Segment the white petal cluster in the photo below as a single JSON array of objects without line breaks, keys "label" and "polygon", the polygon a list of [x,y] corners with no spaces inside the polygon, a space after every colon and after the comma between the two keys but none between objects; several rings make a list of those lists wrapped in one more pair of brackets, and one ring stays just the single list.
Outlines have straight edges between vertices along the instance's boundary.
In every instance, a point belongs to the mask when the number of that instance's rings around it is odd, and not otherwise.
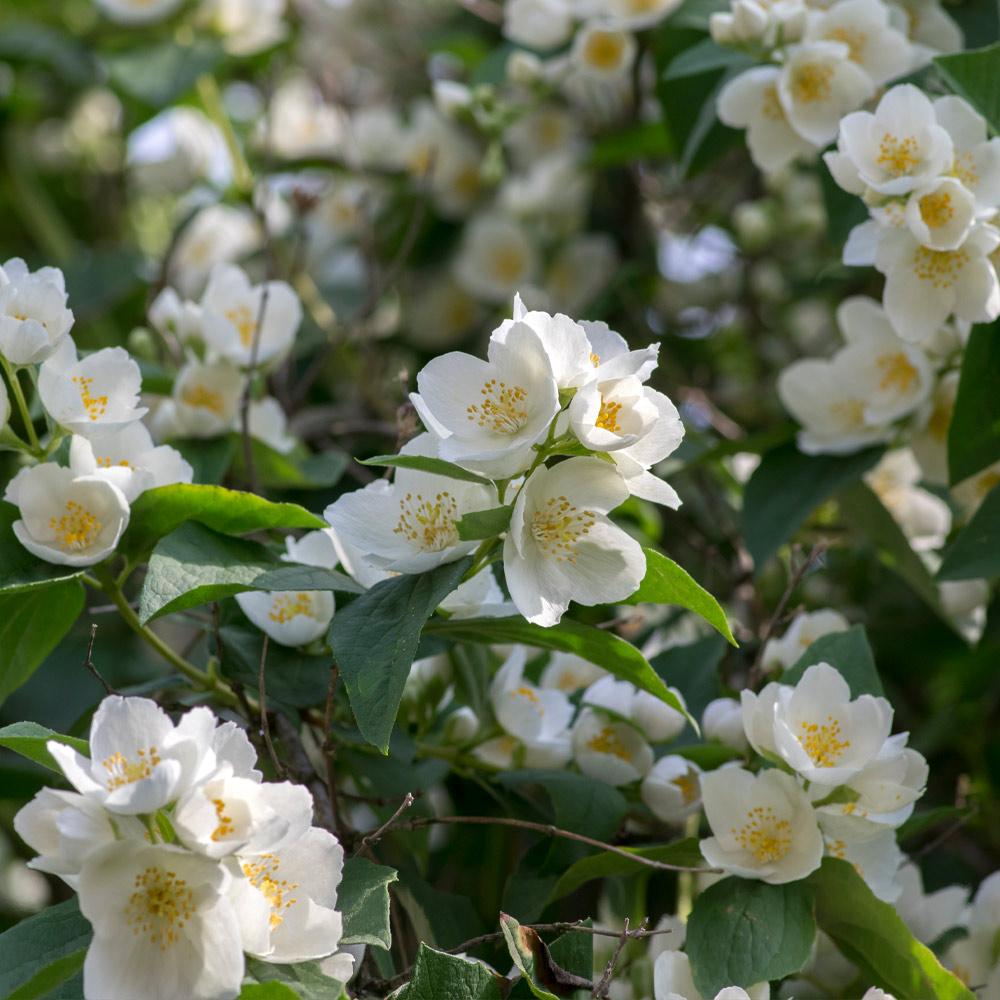
[{"label": "white petal cluster", "polygon": [[90,734],[90,759],[54,740],[47,745],[75,792],[44,789],[14,817],[15,830],[38,854],[31,867],[58,875],[79,893],[80,909],[95,931],[84,964],[84,992],[89,997],[128,1000],[137,997],[224,1000],[240,994],[247,953],[268,962],[296,962],[326,958],[337,952],[343,928],[337,897],[344,854],[334,835],[312,825],[312,797],[302,785],[263,783],[250,742],[233,722],[219,723],[209,710],[196,707],[175,722],[150,700],[112,696],[104,699],[94,716]]}]

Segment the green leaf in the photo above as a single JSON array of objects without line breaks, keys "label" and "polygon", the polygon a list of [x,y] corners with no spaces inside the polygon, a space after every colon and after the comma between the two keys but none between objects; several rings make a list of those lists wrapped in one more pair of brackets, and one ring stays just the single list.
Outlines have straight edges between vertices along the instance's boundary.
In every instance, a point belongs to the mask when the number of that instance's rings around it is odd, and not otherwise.
[{"label": "green leaf", "polygon": [[212,72],[222,59],[224,53],[220,42],[202,37],[193,39],[189,44],[181,45],[174,41],[166,41],[155,45],[138,47],[106,56],[105,60],[111,81],[128,95],[152,107],[161,108],[172,102],[191,88],[201,74]]},{"label": "green leaf", "polygon": [[72,747],[82,754],[89,755],[89,745],[85,740],[60,734],[33,722],[19,722],[0,728],[0,745],[52,770],[61,773],[58,767],[46,748],[46,744],[50,739]]},{"label": "green leaf", "polygon": [[[572,995],[579,989],[591,989],[593,985],[589,977],[584,978],[567,971],[557,965],[548,947],[533,928],[521,926],[516,919],[505,913],[500,913],[501,930],[511,958],[520,972],[532,995],[540,1000],[553,1000]],[[550,992],[550,988],[558,992]]]},{"label": "green leaf", "polygon": [[586,625],[566,617],[557,625],[548,628],[532,624],[519,617],[495,618],[433,620],[424,628],[427,633],[466,642],[493,644],[523,644],[543,649],[574,653],[657,697],[686,716],[697,732],[697,724],[652,668],[637,648],[611,632]]},{"label": "green leaf", "polygon": [[898,997],[933,997],[937,1000],[973,1000],[974,995],[955,975],[943,968],[931,950],[915,939],[893,907],[877,899],[850,863],[836,858],[825,858],[820,869],[812,874],[806,882],[815,889],[815,915],[818,926],[829,935],[847,958],[859,966],[865,978]]},{"label": "green leaf", "polygon": [[666,556],[651,548],[644,548],[646,559],[646,573],[639,587],[624,603],[631,604],[648,603],[677,605],[698,614],[734,646],[738,646],[724,612],[714,597],[697,583],[683,568]]},{"label": "green leaf", "polygon": [[146,491],[133,503],[130,523],[118,549],[132,559],[147,552],[158,540],[188,521],[195,521],[224,534],[239,535],[268,529],[325,528],[327,523],[297,504],[272,502],[254,494],[200,484],[175,484]]},{"label": "green leaf", "polygon": [[805,521],[816,507],[847,485],[855,481],[876,464],[884,449],[870,448],[849,456],[808,456],[801,454],[793,443],[778,448],[766,454],[746,485],[743,506],[743,534],[758,573],[765,564]]},{"label": "green leaf", "polygon": [[76,621],[84,605],[84,589],[80,581],[70,580],[41,589],[35,589],[17,593],[0,593],[0,704],[13,691],[25,683],[60,642]]},{"label": "green leaf", "polygon": [[442,459],[425,456],[396,454],[398,455],[381,455],[363,460],[357,460],[359,464],[373,466],[386,466],[412,469],[446,477],[489,486],[493,485],[491,480],[471,472],[455,464]]},{"label": "green leaf", "polygon": [[76,900],[72,899],[48,908],[18,923],[0,935],[0,996],[7,998],[16,997],[20,1000],[42,997],[77,972],[82,964],[83,954],[91,938],[91,927],[81,914]]},{"label": "green leaf", "polygon": [[958,580],[1000,577],[1000,484],[993,488],[980,505],[969,522],[948,549],[937,573],[937,580]]},{"label": "green leaf", "polygon": [[83,573],[82,569],[52,564],[41,561],[25,549],[14,535],[12,526],[20,517],[18,507],[0,500],[0,593],[6,594],[46,587],[78,578]]},{"label": "green leaf", "polygon": [[58,77],[75,88],[80,88],[94,81],[96,66],[86,45],[69,33],[34,21],[22,20],[18,21],[5,21],[0,36],[0,58],[34,67],[46,66],[54,71]]},{"label": "green leaf", "polygon": [[[816,932],[811,889],[803,882],[773,885],[760,881],[731,876],[711,886],[697,897],[688,921],[685,948],[689,956],[695,985],[702,996],[712,996],[727,986],[747,987],[757,983],[777,979],[800,970],[809,958]],[[915,993],[906,996],[927,995]]]},{"label": "green leaf", "polygon": [[818,663],[825,662],[836,668],[848,683],[852,696],[856,698],[862,694],[884,696],[884,690],[875,664],[874,657],[863,625],[854,625],[848,630],[822,636],[811,644],[795,664],[782,675],[781,681],[785,684],[795,685],[808,667]]},{"label": "green leaf", "polygon": [[[326,489],[336,485],[346,468],[349,460],[345,453],[332,451],[311,455],[301,446],[289,454],[279,452],[255,438],[251,443],[255,473],[258,480],[265,488],[280,490],[303,490]],[[245,474],[242,448],[235,448],[235,475]]]},{"label": "green leaf", "polygon": [[727,647],[721,635],[712,634],[694,642],[670,647],[652,658],[649,663],[666,684],[679,690],[692,716],[700,718],[709,702],[721,695],[718,667]]},{"label": "green leaf", "polygon": [[[582,859],[572,864],[560,878],[551,895],[550,901],[564,897],[589,881],[607,878],[649,873],[650,869],[639,862],[631,862],[617,853],[606,851]],[[625,848],[629,853],[637,856],[670,864],[693,868],[704,867],[704,860],[701,854],[697,838],[691,837],[669,844],[650,847]]]},{"label": "green leaf", "polygon": [[674,30],[678,28],[691,28],[708,31],[711,14],[730,10],[730,0],[685,0],[678,8],[666,21],[666,30]]},{"label": "green leaf", "polygon": [[[250,984],[244,985],[237,1000],[302,1000],[303,995],[288,985],[279,981],[272,980],[261,984]],[[332,994],[334,998],[338,994]]]},{"label": "green leaf", "polygon": [[476,540],[492,538],[506,531],[509,526],[513,505],[507,505],[489,509],[466,513],[458,520],[457,527],[459,537],[463,540]]},{"label": "green leaf", "polygon": [[637,161],[650,159],[657,160],[667,158],[675,154],[669,135],[661,121],[651,121],[639,123],[623,130],[603,135],[597,138],[591,149],[588,159],[589,165],[600,170],[633,164]]},{"label": "green leaf", "polygon": [[151,555],[140,595],[139,618],[144,623],[163,615],[193,607],[246,591],[329,590],[351,593],[363,592],[363,588],[344,575],[335,571],[284,562],[259,543],[220,534],[196,522],[182,525],[158,542]]},{"label": "green leaf", "polygon": [[[949,426],[947,447],[950,483],[954,485],[977,473],[1000,458],[1000,393],[996,390],[1000,382],[1000,323],[974,326],[964,350],[957,394]],[[1000,80],[999,65],[994,72],[996,79]],[[1000,45],[996,56],[1000,62]]]},{"label": "green leaf", "polygon": [[334,616],[329,633],[329,642],[339,667],[358,726],[363,737],[386,753],[405,682],[419,644],[421,629],[438,606],[459,584],[472,561],[467,558],[447,563],[427,573],[401,576],[380,582]]},{"label": "green leaf", "polygon": [[971,103],[986,119],[994,133],[1000,131],[1000,63],[1000,43],[984,48],[936,57],[933,62],[951,89]]},{"label": "green leaf", "polygon": [[421,944],[418,953],[411,980],[403,989],[392,995],[400,1000],[493,1000],[503,1000],[507,984],[505,980],[480,964],[438,951]]},{"label": "green leaf", "polygon": [[686,49],[670,62],[663,74],[663,82],[669,82],[713,70],[745,69],[755,65],[755,59],[736,49],[720,46],[710,38],[706,38],[696,44]]},{"label": "green leaf", "polygon": [[197,438],[171,439],[168,443],[179,451],[184,458],[193,467],[193,483],[200,485],[219,485],[228,472],[239,449],[239,436],[232,434],[213,438]]},{"label": "green leaf", "polygon": [[342,881],[338,890],[338,906],[343,916],[343,933],[342,944],[363,944],[391,948],[391,934],[389,916],[390,900],[388,886],[399,878],[395,869],[355,857],[345,861]]},{"label": "green leaf", "polygon": [[841,188],[833,178],[828,169],[822,167],[819,171],[819,178],[827,222],[826,231],[829,242],[839,255],[852,229],[870,218],[868,209],[863,200]]},{"label": "green leaf", "polygon": [[[248,956],[246,960],[246,976],[240,998],[249,997],[265,998],[273,996],[277,998],[291,997],[297,1000],[338,1000],[345,995],[342,984],[323,973],[317,962],[305,962],[293,964],[275,964],[259,960]],[[280,991],[271,993],[262,992],[265,988]],[[252,988],[261,992],[248,992]]]}]

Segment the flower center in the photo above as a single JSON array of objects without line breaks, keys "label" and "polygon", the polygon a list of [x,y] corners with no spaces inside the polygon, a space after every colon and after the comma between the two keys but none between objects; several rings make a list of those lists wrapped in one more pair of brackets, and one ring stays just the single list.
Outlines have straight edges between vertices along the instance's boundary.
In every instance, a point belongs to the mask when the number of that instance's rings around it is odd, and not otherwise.
[{"label": "flower center", "polygon": [[493,273],[499,281],[505,284],[515,284],[523,273],[525,262],[524,254],[519,248],[510,246],[495,248],[490,257],[490,261]]},{"label": "flower center", "polygon": [[747,821],[740,829],[732,828],[732,833],[740,847],[751,853],[758,863],[767,864],[779,861],[788,853],[791,845],[791,826],[788,820],[778,818],[773,807],[757,806],[747,811]]},{"label": "flower center", "polygon": [[394,532],[425,551],[440,552],[459,541],[456,525],[458,518],[457,502],[448,491],[441,491],[432,499],[425,499],[422,494],[407,493],[405,497],[399,501],[400,513]]},{"label": "flower center", "polygon": [[842,26],[833,29],[827,33],[826,37],[830,40],[840,42],[846,45],[849,50],[849,58],[855,62],[859,62],[863,57],[868,41],[866,32]]},{"label": "flower center", "polygon": [[973,188],[979,183],[980,178],[973,154],[968,150],[960,153],[956,153],[951,173],[958,180],[968,187]]},{"label": "flower center", "polygon": [[938,191],[926,195],[920,198],[918,203],[921,217],[930,229],[937,229],[943,227],[954,218],[955,212],[951,196],[947,191]]},{"label": "flower center", "polygon": [[299,616],[312,616],[313,610],[313,602],[309,593],[279,594],[273,598],[271,609],[268,613],[269,619],[277,623],[284,624]]},{"label": "flower center", "polygon": [[880,356],[877,361],[877,366],[882,374],[879,384],[880,389],[884,391],[892,389],[904,393],[908,392],[919,378],[919,373],[903,352]]},{"label": "flower center", "polygon": [[698,783],[695,777],[690,774],[685,774],[672,779],[672,784],[678,788],[681,794],[683,803],[688,806],[698,798]]},{"label": "flower center", "polygon": [[536,693],[530,687],[522,685],[510,692],[512,698],[516,698],[520,697],[525,699],[534,704],[539,704],[539,699]]},{"label": "flower center", "polygon": [[866,406],[862,400],[850,398],[835,403],[831,408],[831,414],[840,420],[846,429],[859,429],[865,426],[864,410]]},{"label": "flower center", "polygon": [[807,63],[795,67],[792,74],[791,90],[795,100],[801,103],[814,103],[828,99],[832,93],[831,81],[833,74],[833,67],[822,63]]},{"label": "flower center", "polygon": [[781,104],[776,86],[772,84],[765,89],[762,95],[761,111],[764,117],[774,121],[783,121],[785,118],[784,110]]},{"label": "flower center", "polygon": [[184,403],[192,407],[208,409],[218,415],[223,416],[224,406],[222,395],[218,392],[209,388],[203,384],[196,384],[184,388],[181,393],[181,398]]},{"label": "flower center", "polygon": [[228,310],[223,314],[234,326],[244,347],[250,349],[257,327],[256,320],[248,306],[241,305],[233,309]]},{"label": "flower center", "polygon": [[211,800],[215,810],[217,818],[217,825],[211,835],[211,841],[217,842],[235,832],[235,828],[231,817],[226,812],[226,807],[224,799],[216,798]]},{"label": "flower center", "polygon": [[631,762],[633,755],[621,739],[615,729],[607,725],[588,741],[587,747],[595,752],[612,755],[626,762]]},{"label": "flower center", "polygon": [[618,421],[618,416],[622,408],[622,404],[617,402],[609,402],[602,397],[599,414],[595,422],[595,427],[603,429],[613,433],[619,433],[621,430],[621,426]]},{"label": "flower center", "polygon": [[584,47],[584,57],[588,64],[602,71],[610,71],[616,69],[620,63],[624,48],[624,41],[620,34],[604,31],[592,31]]},{"label": "flower center", "polygon": [[149,866],[135,876],[134,887],[125,909],[126,922],[131,926],[134,934],[147,936],[150,943],[165,951],[178,939],[179,933],[195,912],[194,895],[184,879],[179,878],[175,872],[158,866]]},{"label": "flower center", "polygon": [[799,740],[803,748],[814,764],[819,767],[834,767],[845,752],[851,745],[851,741],[840,738],[843,734],[840,721],[829,714],[824,723],[801,722]]},{"label": "flower center", "polygon": [[527,398],[527,390],[520,386],[509,386],[505,383],[494,378],[484,383],[480,391],[482,399],[479,404],[470,404],[467,408],[468,419],[477,423],[478,427],[486,427],[498,434],[513,435],[519,432],[528,421],[528,411],[524,404]]},{"label": "flower center", "polygon": [[109,398],[105,395],[95,397],[90,393],[90,388],[94,381],[93,377],[73,376],[71,381],[78,386],[82,404],[90,420],[96,422],[106,411]]},{"label": "flower center", "polygon": [[68,500],[65,506],[66,513],[58,518],[54,517],[50,518],[49,527],[57,535],[56,539],[65,551],[77,551],[85,549],[92,545],[101,530],[102,525],[95,515],[74,500]]},{"label": "flower center", "polygon": [[97,466],[101,468],[110,468],[113,466],[118,466],[128,468],[132,468],[131,464],[127,459],[123,459],[116,461],[110,456],[102,456],[95,459]]},{"label": "flower center", "polygon": [[943,251],[933,250],[924,246],[919,246],[914,253],[913,264],[914,272],[918,278],[929,283],[935,288],[941,289],[951,287],[957,279],[962,269],[969,259],[969,255],[965,250]]},{"label": "flower center", "polygon": [[588,510],[580,510],[569,502],[565,496],[549,498],[544,506],[533,514],[531,525],[532,534],[545,555],[560,561],[567,560],[572,563],[576,561],[575,550],[580,538],[589,533],[590,528],[594,526],[595,512]]},{"label": "flower center", "polygon": [[880,143],[876,162],[890,177],[897,177],[907,174],[915,168],[919,162],[917,138],[910,136],[900,139],[891,133],[885,132]]},{"label": "flower center", "polygon": [[139,748],[137,752],[137,758],[134,762],[118,751],[101,762],[106,774],[107,789],[112,792],[118,788],[140,781],[152,775],[154,767],[161,762],[156,746],[152,746],[147,749]]},{"label": "flower center", "polygon": [[264,895],[271,907],[270,924],[273,929],[281,924],[284,918],[283,912],[297,902],[296,897],[285,898],[292,892],[298,888],[299,884],[276,878],[280,865],[279,859],[274,854],[262,854],[256,862],[244,862],[241,866],[244,874],[255,888]]}]

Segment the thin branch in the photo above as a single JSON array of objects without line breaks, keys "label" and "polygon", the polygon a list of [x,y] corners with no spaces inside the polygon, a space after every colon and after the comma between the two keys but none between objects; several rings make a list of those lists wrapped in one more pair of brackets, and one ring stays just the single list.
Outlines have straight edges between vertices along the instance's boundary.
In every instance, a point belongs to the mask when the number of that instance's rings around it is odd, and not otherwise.
[{"label": "thin branch", "polygon": [[246,481],[251,492],[258,493],[252,443],[249,427],[249,414],[252,385],[257,366],[262,327],[269,296],[269,286],[264,284],[253,336],[248,369],[240,403],[240,418]]},{"label": "thin branch", "polygon": [[337,797],[337,788],[335,763],[336,757],[336,748],[332,739],[332,722],[336,690],[339,678],[339,670],[337,664],[333,663],[330,669],[323,719],[323,739],[321,747],[325,760],[325,773],[326,783],[332,814],[333,822],[339,836],[340,826],[340,820]]},{"label": "thin branch", "polygon": [[260,728],[261,734],[278,777],[284,777],[285,769],[278,759],[272,742],[266,702],[265,668],[269,642],[268,636],[264,633],[258,673]]},{"label": "thin branch", "polygon": [[118,693],[112,686],[111,687],[96,667],[93,661],[93,653],[96,635],[98,630],[98,623],[92,623],[89,641],[86,656],[84,662],[85,668],[94,676],[103,687],[108,695],[113,695]]},{"label": "thin branch", "polygon": [[[591,995],[594,1000],[601,1000],[607,998],[609,988],[616,964],[630,937],[628,917],[625,917],[623,930],[620,934],[618,943],[605,969],[601,978],[594,987]],[[640,929],[644,929],[648,918],[643,918]]]},{"label": "thin branch", "polygon": [[399,806],[388,820],[373,832],[364,836],[356,852],[355,857],[380,840],[396,823],[401,814],[413,805],[415,798],[411,792],[407,792]]}]

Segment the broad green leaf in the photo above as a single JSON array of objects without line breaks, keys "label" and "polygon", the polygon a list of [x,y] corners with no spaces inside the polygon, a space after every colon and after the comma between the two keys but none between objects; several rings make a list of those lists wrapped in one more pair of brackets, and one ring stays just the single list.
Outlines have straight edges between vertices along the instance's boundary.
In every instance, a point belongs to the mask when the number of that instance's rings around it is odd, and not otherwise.
[{"label": "broad green leaf", "polygon": [[482,964],[437,951],[421,943],[418,953],[411,980],[406,986],[392,996],[401,1000],[493,1000],[502,1000],[506,993],[506,980],[486,968]]},{"label": "broad green leaf", "polygon": [[834,180],[828,169],[824,166],[819,168],[819,176],[827,222],[827,236],[831,245],[839,255],[852,229],[869,219],[868,209],[863,200],[841,188]]},{"label": "broad green leaf", "polygon": [[507,505],[489,509],[466,513],[458,520],[457,527],[459,537],[463,540],[476,540],[492,538],[506,531],[509,526],[513,505]]},{"label": "broad green leaf", "polygon": [[795,664],[782,675],[782,683],[795,685],[809,666],[824,662],[834,666],[847,681],[854,699],[863,694],[885,696],[864,627],[860,625],[855,625],[846,631],[833,633],[822,636],[810,645]]},{"label": "broad green leaf", "polygon": [[707,704],[721,695],[718,667],[727,647],[721,635],[713,634],[691,643],[670,647],[652,658],[649,663],[667,685],[680,691],[689,710],[694,717],[700,718]]},{"label": "broad green leaf", "polygon": [[938,580],[959,580],[1000,577],[1000,485],[996,485],[988,494],[967,524],[947,550],[937,574]]},{"label": "broad green leaf", "polygon": [[224,52],[219,42],[201,37],[192,40],[190,44],[182,45],[172,40],[152,45],[138,47],[106,56],[105,61],[112,82],[129,96],[155,108],[164,107],[189,90],[201,74],[211,72],[222,59]]},{"label": "broad green leaf", "polygon": [[[608,877],[626,876],[649,872],[650,868],[638,862],[631,862],[617,853],[605,851],[582,859],[571,865],[560,878],[551,896],[551,901],[569,894],[587,882]],[[692,837],[669,844],[651,847],[625,848],[630,853],[648,859],[691,868],[705,867],[705,863],[700,851],[697,839]]]},{"label": "broad green leaf", "polygon": [[[522,975],[522,979],[528,986],[532,995],[540,1000],[559,1000],[559,996],[566,996],[570,990],[585,988],[589,989],[592,985],[591,980],[576,976],[557,966],[548,948],[534,929],[520,925],[516,919],[505,913],[500,913],[501,930],[511,958]],[[550,985],[558,994],[549,991]]]},{"label": "broad green leaf", "polygon": [[[296,1000],[338,1000],[345,995],[341,984],[323,973],[316,962],[305,962],[293,964],[275,964],[248,957],[246,961],[246,970],[243,990],[239,997],[278,998],[292,997]],[[247,992],[252,989],[262,991],[266,988],[280,992]]]},{"label": "broad green leaf", "polygon": [[13,691],[25,683],[68,632],[77,619],[84,607],[84,588],[79,581],[69,580],[48,587],[15,593],[0,593],[0,704]]},{"label": "broad green leaf", "polygon": [[1000,130],[1000,52],[1000,43],[983,48],[935,57],[933,62],[951,89],[971,103],[986,119],[994,133]]},{"label": "broad green leaf", "polygon": [[335,615],[330,628],[329,642],[338,665],[361,735],[386,753],[405,682],[418,647],[422,628],[441,602],[458,586],[472,561],[466,558],[418,575],[404,575],[380,582]]},{"label": "broad green leaf", "polygon": [[61,773],[58,767],[46,748],[46,744],[50,739],[72,747],[82,754],[89,755],[89,747],[87,741],[57,733],[34,722],[19,722],[0,728],[0,745],[52,770]]},{"label": "broad green leaf", "polygon": [[944,617],[937,588],[929,571],[921,558],[913,549],[899,525],[876,494],[864,482],[858,481],[838,495],[838,503],[847,523],[864,534],[876,548],[882,562],[901,577],[938,615]]},{"label": "broad green leaf", "polygon": [[706,38],[696,44],[686,49],[670,62],[663,74],[663,82],[668,83],[686,77],[713,70],[744,69],[755,65],[755,59],[736,49],[720,46],[710,38]]},{"label": "broad green leaf", "polygon": [[678,605],[698,614],[733,645],[737,646],[724,611],[713,596],[696,582],[687,572],[671,559],[651,548],[644,548],[646,559],[646,573],[639,587],[624,603],[630,604],[649,603]]},{"label": "broad green leaf", "polygon": [[326,522],[298,505],[289,503],[274,503],[254,494],[200,484],[175,484],[149,490],[142,494],[132,506],[130,523],[119,547],[120,551],[131,557],[142,555],[160,539],[186,522],[195,521],[224,534],[239,535],[269,529],[326,528]]},{"label": "broad green leaf", "polygon": [[[95,80],[96,65],[88,48],[82,39],[48,25],[25,19],[14,21],[5,21],[0,36],[0,58],[17,64],[25,63],[34,67],[45,66],[50,68],[66,83],[78,89]],[[23,7],[26,14],[29,8]]]},{"label": "broad green leaf", "polygon": [[193,468],[193,483],[200,485],[219,485],[227,474],[239,449],[239,437],[234,434],[211,438],[196,438],[170,439],[169,444],[178,450]]},{"label": "broad green leaf", "polygon": [[16,996],[21,1000],[42,996],[76,973],[82,963],[83,953],[91,939],[91,927],[80,913],[76,898],[50,907],[18,923],[0,935],[0,997]]},{"label": "broad green leaf", "polygon": [[[761,881],[730,876],[711,886],[697,897],[688,921],[685,949],[690,959],[694,983],[702,995],[711,997],[727,986],[747,987],[753,984],[780,978],[800,970],[809,957],[816,931],[811,890],[803,881],[774,886]],[[912,993],[906,996],[928,995]]]},{"label": "broad green leaf", "polygon": [[[346,468],[349,460],[344,453],[332,451],[311,455],[301,446],[288,454],[279,452],[259,440],[253,440],[251,444],[256,478],[266,489],[285,490],[304,490],[327,489],[337,484]],[[234,449],[234,474],[238,476],[245,474],[242,445]],[[239,442],[239,435],[234,435],[235,440]]]},{"label": "broad green leaf", "polygon": [[[949,426],[947,446],[950,483],[954,485],[977,473],[1000,458],[1000,393],[996,390],[1000,382],[1000,323],[974,326],[964,350],[957,394]],[[1000,46],[996,46],[993,80],[1000,87]]]},{"label": "broad green leaf", "polygon": [[877,899],[851,864],[837,858],[825,858],[820,868],[806,881],[815,891],[815,917],[819,928],[829,935],[848,959],[858,965],[865,977],[873,979],[875,984],[898,997],[933,997],[937,1000],[973,1000],[974,995],[957,977],[943,967],[930,949],[915,939],[893,907]]},{"label": "broad green leaf", "polygon": [[[244,985],[237,1000],[302,1000],[302,994],[283,982],[273,980],[264,983]],[[333,993],[334,998],[338,995]]]},{"label": "broad green leaf", "polygon": [[491,480],[471,472],[455,464],[442,459],[426,456],[398,454],[394,455],[381,455],[363,460],[357,460],[359,464],[373,466],[386,466],[412,469],[459,480],[488,486],[492,485]]},{"label": "broad green leaf", "polygon": [[743,535],[758,572],[762,570],[765,564],[808,518],[815,508],[848,484],[856,481],[877,462],[883,452],[883,448],[870,448],[849,456],[809,456],[801,454],[792,443],[766,453],[746,485],[743,506]]},{"label": "broad green leaf", "polygon": [[405,873],[399,886],[393,893],[405,910],[416,937],[433,947],[450,949],[486,931],[486,927],[477,913],[472,899],[463,892],[456,893],[437,888],[411,871]]},{"label": "broad green leaf", "polygon": [[730,6],[729,0],[685,0],[666,22],[666,30],[674,30],[678,28],[691,28],[708,31],[711,14],[729,10]]},{"label": "broad green leaf", "polygon": [[263,546],[253,541],[220,534],[196,522],[182,525],[158,542],[151,555],[140,595],[139,616],[144,623],[154,618],[250,590],[280,591],[297,590],[330,590],[351,593],[361,592],[363,588],[344,575],[335,571],[284,562]]},{"label": "broad green leaf", "polygon": [[519,617],[434,620],[425,626],[425,632],[464,642],[495,644],[523,644],[543,649],[574,653],[657,697],[686,716],[697,731],[697,724],[686,711],[674,694],[668,689],[637,648],[609,631],[598,629],[564,617],[558,625],[547,628],[532,624]]},{"label": "broad green leaf", "polygon": [[673,156],[675,151],[670,141],[670,137],[661,121],[650,121],[633,125],[623,130],[600,136],[593,144],[588,159],[589,164],[594,168],[605,170],[609,168],[634,164],[636,161],[652,159],[659,160]]},{"label": "broad green leaf", "polygon": [[0,594],[6,594],[51,586],[55,584],[76,579],[84,573],[82,569],[43,562],[26,550],[14,535],[12,525],[21,518],[17,507],[6,502],[0,501]]},{"label": "broad green leaf", "polygon": [[391,934],[389,918],[390,898],[388,888],[398,877],[395,869],[374,863],[362,858],[352,858],[345,861],[342,881],[338,890],[338,908],[343,914],[343,944],[362,944],[378,946],[388,949],[391,945]]}]

